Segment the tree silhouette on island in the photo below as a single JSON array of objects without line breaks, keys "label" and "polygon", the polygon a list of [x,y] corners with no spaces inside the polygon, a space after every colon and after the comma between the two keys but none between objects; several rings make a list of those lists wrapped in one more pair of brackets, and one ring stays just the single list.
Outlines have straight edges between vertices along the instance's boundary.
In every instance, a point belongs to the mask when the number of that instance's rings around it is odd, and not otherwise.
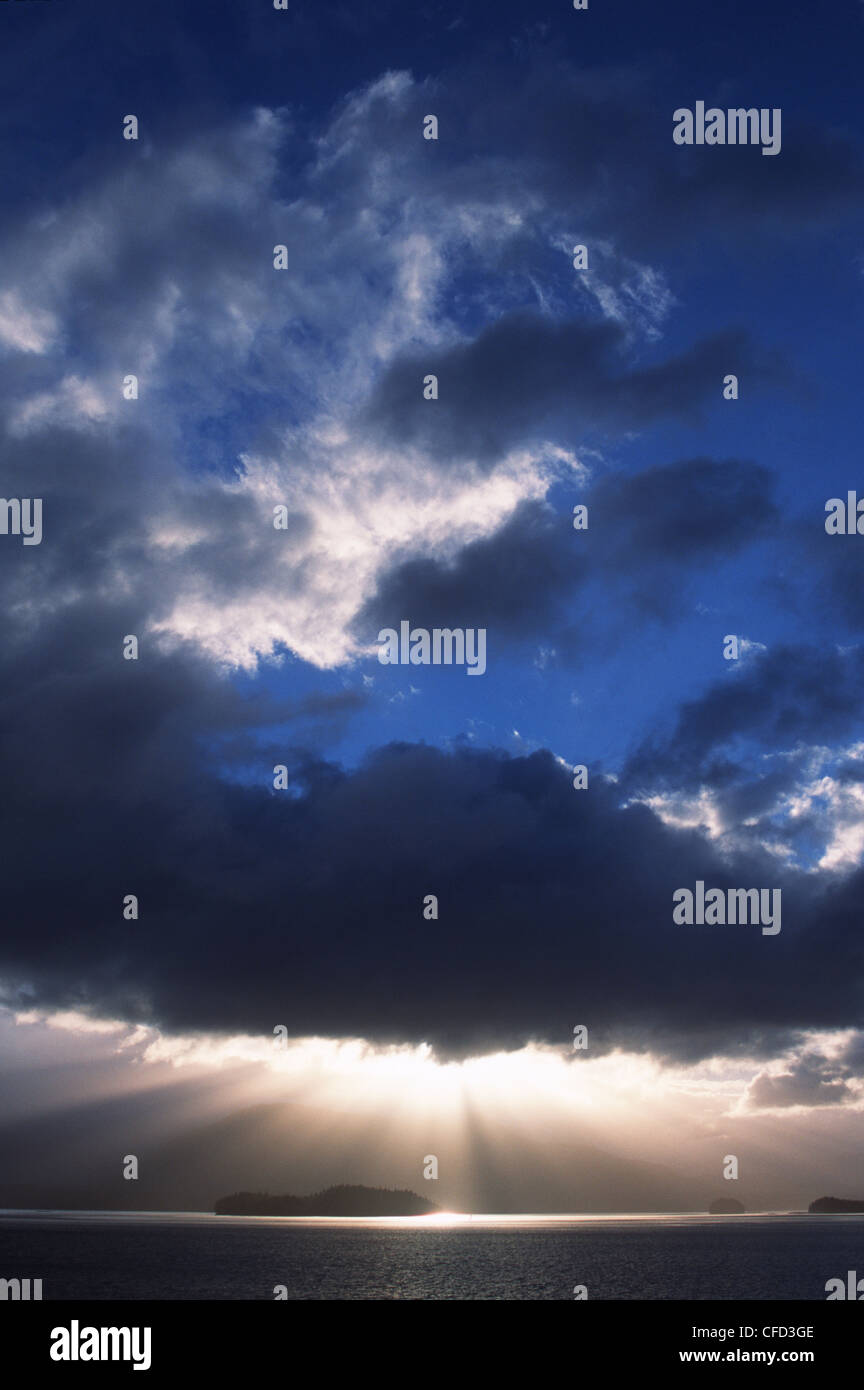
[{"label": "tree silhouette on island", "polygon": [[279,1195],[257,1192],[239,1192],[218,1199],[214,1204],[214,1213],[220,1215],[273,1216],[360,1216],[365,1217],[426,1215],[440,1210],[438,1205],[423,1198],[411,1191],[368,1187],[360,1185],[338,1185],[308,1196]]},{"label": "tree silhouette on island", "polygon": [[[432,1214],[441,1210],[439,1206],[409,1190],[382,1188],[342,1184],[305,1196],[242,1191],[217,1199],[213,1208],[215,1215],[254,1216],[311,1216],[356,1217],[419,1216]],[[864,1199],[842,1199],[834,1197],[821,1197],[809,1205],[808,1212],[815,1214],[864,1214]],[[737,1198],[718,1198],[711,1202],[708,1212],[714,1215],[744,1214],[747,1210]]]}]

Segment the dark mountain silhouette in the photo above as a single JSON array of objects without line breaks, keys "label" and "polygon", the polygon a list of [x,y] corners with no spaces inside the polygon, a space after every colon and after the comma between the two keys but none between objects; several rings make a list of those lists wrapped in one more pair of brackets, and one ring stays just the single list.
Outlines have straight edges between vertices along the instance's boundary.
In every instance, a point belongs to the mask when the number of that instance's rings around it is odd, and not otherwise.
[{"label": "dark mountain silhouette", "polygon": [[745,1206],[736,1198],[726,1197],[713,1200],[708,1209],[709,1214],[744,1214],[746,1210]]},{"label": "dark mountain silhouette", "polygon": [[402,1216],[425,1215],[441,1209],[436,1204],[420,1197],[411,1191],[368,1187],[360,1185],[339,1185],[305,1197],[290,1195],[272,1196],[267,1193],[241,1192],[216,1200],[213,1211],[218,1215],[318,1216]]},{"label": "dark mountain silhouette", "polygon": [[848,1213],[864,1213],[864,1199],[840,1199],[832,1196],[822,1197],[811,1203],[808,1209],[810,1213],[831,1213],[835,1214]]}]

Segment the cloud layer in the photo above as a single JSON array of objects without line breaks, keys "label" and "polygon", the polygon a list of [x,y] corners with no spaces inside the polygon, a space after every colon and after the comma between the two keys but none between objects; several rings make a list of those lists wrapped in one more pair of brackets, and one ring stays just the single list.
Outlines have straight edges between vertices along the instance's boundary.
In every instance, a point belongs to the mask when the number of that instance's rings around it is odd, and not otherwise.
[{"label": "cloud layer", "polygon": [[[716,407],[724,373],[739,370],[753,393],[788,393],[798,368],[736,322],[674,333],[670,256],[689,237],[708,248],[747,223],[743,262],[777,235],[821,238],[859,215],[864,187],[856,155],[837,137],[810,131],[786,140],[783,160],[681,158],[645,115],[653,87],[643,73],[578,71],[549,53],[512,70],[487,66],[484,103],[471,64],[423,81],[393,70],[347,96],[320,122],[271,107],[144,134],[139,145],[103,153],[57,198],[2,226],[0,407],[7,495],[44,498],[44,543],[30,550],[4,537],[0,729],[11,875],[0,967],[11,1001],[81,1009],[175,1029],[310,1034],[431,1043],[445,1055],[566,1040],[581,1021],[599,1049],[622,1043],[687,1060],[722,1052],[777,1056],[809,1029],[847,1029],[858,1020],[862,953],[857,939],[860,653],[778,645],[673,710],[665,730],[635,729],[628,763],[577,793],[552,750],[514,759],[499,751],[386,742],[349,769],[321,750],[368,701],[356,679],[382,625],[487,626],[501,653],[554,641],[569,659],[585,626],[631,638],[647,618],[672,625],[688,611],[692,578],[750,553],[786,523],[771,471],[746,453],[667,448]],[[783,933],[674,926],[671,894],[700,878],[718,887],[783,887]],[[757,1082],[753,1099],[777,1107],[803,1095],[844,1099],[846,1078],[806,1064]],[[856,561],[836,551],[821,560],[854,630]],[[277,663],[343,680],[302,695],[272,677]],[[423,142],[422,117],[439,110],[447,140]],[[573,243],[590,243],[590,272],[573,271]],[[589,506],[589,530],[572,531],[573,502]],[[289,766],[291,791],[272,790],[274,764]],[[124,635],[140,637],[140,661],[121,660]],[[121,920],[128,893],[141,899],[137,924]],[[422,399],[426,374],[439,376],[439,400]],[[439,897],[439,919],[423,919],[424,895]],[[288,247],[288,271],[273,270],[274,246]],[[671,431],[652,453],[643,438],[652,429]],[[127,374],[139,377],[137,401],[121,394]],[[262,677],[252,696],[236,672]],[[634,439],[647,451],[621,466]]]}]

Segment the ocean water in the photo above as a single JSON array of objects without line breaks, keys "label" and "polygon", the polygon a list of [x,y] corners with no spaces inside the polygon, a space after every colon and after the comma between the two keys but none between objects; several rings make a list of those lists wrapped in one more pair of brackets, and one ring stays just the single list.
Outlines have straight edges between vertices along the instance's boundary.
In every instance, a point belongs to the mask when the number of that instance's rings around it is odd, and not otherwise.
[{"label": "ocean water", "polygon": [[290,1300],[571,1300],[575,1285],[586,1285],[589,1300],[825,1300],[825,1282],[855,1269],[864,1278],[864,1216],[765,1214],[730,1217],[695,1215],[629,1216],[487,1216],[452,1218],[240,1218],[186,1213],[0,1212],[0,1278],[42,1278],[44,1300],[274,1300],[274,1286],[285,1285]]}]

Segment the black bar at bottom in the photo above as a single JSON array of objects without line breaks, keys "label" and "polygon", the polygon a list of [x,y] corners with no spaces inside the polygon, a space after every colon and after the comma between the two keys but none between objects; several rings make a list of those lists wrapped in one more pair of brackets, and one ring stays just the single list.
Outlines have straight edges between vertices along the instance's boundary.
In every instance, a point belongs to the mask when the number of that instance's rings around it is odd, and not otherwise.
[{"label": "black bar at bottom", "polygon": [[[838,1302],[612,1302],[544,1303],[532,1313],[525,1306],[478,1301],[456,1307],[446,1299],[438,1309],[403,1301],[301,1302],[87,1302],[3,1303],[0,1308],[4,1363],[17,1362],[18,1377],[47,1372],[55,1382],[132,1374],[136,1382],[168,1385],[180,1373],[192,1371],[198,1377],[257,1379],[278,1372],[305,1380],[346,1367],[354,1375],[363,1370],[389,1382],[429,1382],[438,1367],[449,1383],[457,1369],[487,1376],[499,1362],[511,1378],[523,1357],[533,1365],[532,1381],[540,1375],[549,1353],[563,1354],[574,1375],[582,1371],[598,1374],[698,1369],[703,1366],[759,1366],[771,1372],[793,1366],[824,1375],[856,1363],[861,1344],[864,1311]],[[52,1359],[52,1347],[69,1355],[79,1359]],[[87,1359],[94,1350],[104,1359]]]}]

